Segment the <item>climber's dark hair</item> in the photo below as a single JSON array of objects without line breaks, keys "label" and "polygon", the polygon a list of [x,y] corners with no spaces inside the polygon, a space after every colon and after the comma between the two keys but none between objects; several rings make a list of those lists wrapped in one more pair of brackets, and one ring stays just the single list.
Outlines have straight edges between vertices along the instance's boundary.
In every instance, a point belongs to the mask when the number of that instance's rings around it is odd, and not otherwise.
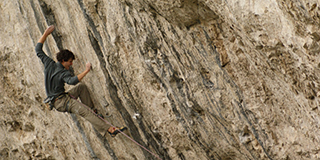
[{"label": "climber's dark hair", "polygon": [[70,51],[66,49],[63,50],[61,50],[61,51],[57,53],[56,57],[59,62],[68,61],[71,57],[73,61],[75,58],[74,54]]}]

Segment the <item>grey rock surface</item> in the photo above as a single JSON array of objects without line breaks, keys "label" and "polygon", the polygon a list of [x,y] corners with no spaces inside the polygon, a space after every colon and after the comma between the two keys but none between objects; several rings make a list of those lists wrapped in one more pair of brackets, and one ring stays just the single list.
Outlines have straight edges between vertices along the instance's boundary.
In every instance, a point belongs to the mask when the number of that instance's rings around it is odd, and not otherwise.
[{"label": "grey rock surface", "polygon": [[75,115],[48,110],[42,101],[45,97],[43,67],[33,50],[38,40],[48,25],[55,25],[56,29],[48,38],[44,46],[44,51],[53,58],[60,49],[70,49],[76,56],[73,67],[76,73],[84,71],[86,62],[93,63],[93,69],[83,80],[92,93],[95,105],[104,114],[112,115],[105,120],[117,126],[125,125],[129,129],[124,133],[162,159],[182,160],[227,159],[320,159],[319,128],[320,28],[320,4],[318,0],[255,0],[237,0],[231,1],[211,0],[38,0],[0,0],[0,75],[0,159],[102,159],[127,160],[158,159],[122,134],[112,139],[108,134],[104,137],[93,129],[90,123]]}]

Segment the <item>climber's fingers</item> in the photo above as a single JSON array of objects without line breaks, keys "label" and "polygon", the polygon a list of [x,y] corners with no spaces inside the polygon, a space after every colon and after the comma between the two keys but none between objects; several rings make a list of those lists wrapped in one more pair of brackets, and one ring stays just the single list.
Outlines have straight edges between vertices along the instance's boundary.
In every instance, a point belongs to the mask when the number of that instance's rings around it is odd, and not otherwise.
[{"label": "climber's fingers", "polygon": [[55,28],[54,25],[50,25],[46,30],[45,33],[49,34],[53,32]]}]

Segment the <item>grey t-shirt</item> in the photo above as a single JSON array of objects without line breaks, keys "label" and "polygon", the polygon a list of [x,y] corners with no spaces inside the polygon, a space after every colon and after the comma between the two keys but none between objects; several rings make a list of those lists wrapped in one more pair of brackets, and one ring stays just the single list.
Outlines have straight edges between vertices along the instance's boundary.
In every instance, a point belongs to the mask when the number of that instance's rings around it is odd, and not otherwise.
[{"label": "grey t-shirt", "polygon": [[45,81],[45,85],[46,93],[48,97],[53,97],[65,92],[65,88],[64,87],[65,83],[69,84],[70,85],[75,85],[79,82],[78,77],[74,75],[73,70],[72,68],[68,70],[64,68],[64,67],[60,62],[56,62],[45,54],[42,48],[44,44],[40,43],[37,43],[35,50],[37,55],[40,59],[44,65],[45,69],[44,68]]}]

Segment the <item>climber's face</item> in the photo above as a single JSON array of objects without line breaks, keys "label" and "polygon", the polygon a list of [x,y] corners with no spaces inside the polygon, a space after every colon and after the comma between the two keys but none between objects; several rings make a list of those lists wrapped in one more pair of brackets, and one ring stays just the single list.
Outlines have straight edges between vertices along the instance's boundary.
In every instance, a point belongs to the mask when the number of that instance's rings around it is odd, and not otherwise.
[{"label": "climber's face", "polygon": [[69,67],[72,66],[73,62],[73,60],[71,57],[68,61],[64,61],[63,59],[63,62],[61,63],[68,71],[69,69]]}]

